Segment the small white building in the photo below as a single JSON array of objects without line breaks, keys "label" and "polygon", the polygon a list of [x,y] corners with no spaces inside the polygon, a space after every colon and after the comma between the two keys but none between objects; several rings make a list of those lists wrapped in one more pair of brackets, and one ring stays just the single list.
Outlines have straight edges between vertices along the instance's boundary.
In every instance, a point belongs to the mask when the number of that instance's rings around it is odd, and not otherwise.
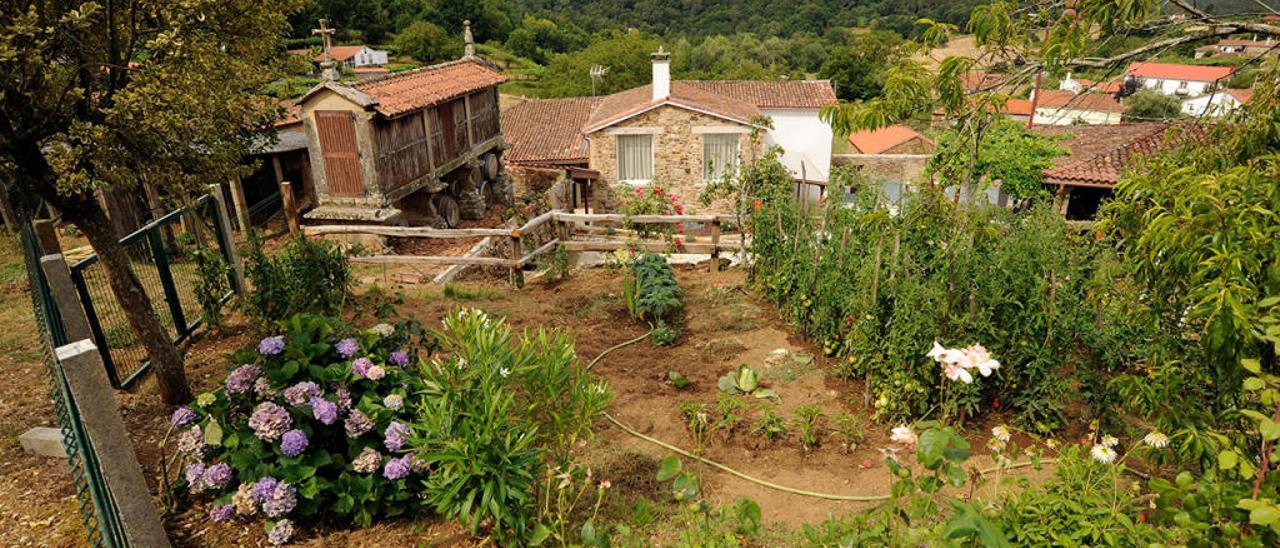
[{"label": "small white building", "polygon": [[1202,116],[1219,117],[1228,113],[1248,103],[1252,95],[1252,89],[1223,89],[1212,93],[1198,97],[1187,99],[1182,102],[1181,109],[1184,114],[1198,117]]},{"label": "small white building", "polygon": [[1131,64],[1125,74],[1126,87],[1135,86],[1139,88],[1153,90],[1165,95],[1189,97],[1197,97],[1208,93],[1234,74],[1234,67],[1228,67],[1136,62]]},{"label": "small white building", "polygon": [[1109,125],[1122,123],[1123,105],[1111,95],[1092,93],[1082,93],[1078,94],[1065,90],[1040,90],[1038,99],[1032,98],[1035,105],[1034,123],[1045,125],[1071,125],[1076,124]]},{"label": "small white building", "polygon": [[[363,45],[332,46],[328,53],[334,61],[350,68],[365,67],[379,67],[388,64],[388,52],[384,50],[376,50]],[[316,63],[323,62],[326,54],[322,53],[314,58]]]}]

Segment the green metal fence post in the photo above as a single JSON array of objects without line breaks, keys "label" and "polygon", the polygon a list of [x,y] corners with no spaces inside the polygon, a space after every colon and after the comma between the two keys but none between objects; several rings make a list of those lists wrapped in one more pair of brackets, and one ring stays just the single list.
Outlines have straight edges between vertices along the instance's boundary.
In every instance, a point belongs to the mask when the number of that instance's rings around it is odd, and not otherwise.
[{"label": "green metal fence post", "polygon": [[189,327],[185,320],[182,307],[172,275],[166,250],[158,229],[147,232],[147,237],[150,244],[165,298],[168,304],[174,323],[176,339],[180,339],[189,332]]}]

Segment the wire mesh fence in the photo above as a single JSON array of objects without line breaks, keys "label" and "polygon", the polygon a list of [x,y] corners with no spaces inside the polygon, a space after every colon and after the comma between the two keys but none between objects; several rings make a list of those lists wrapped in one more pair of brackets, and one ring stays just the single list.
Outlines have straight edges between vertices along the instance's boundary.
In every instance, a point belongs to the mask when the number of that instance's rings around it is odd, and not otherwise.
[{"label": "wire mesh fence", "polygon": [[[228,288],[236,286],[231,279],[230,256],[219,220],[218,202],[205,195],[188,207],[169,213],[121,239],[135,275],[141,283],[161,324],[176,344],[184,340],[201,324],[202,310],[197,290],[201,280],[196,250],[202,248],[217,248],[227,268]],[[129,387],[150,368],[144,344],[134,334],[123,308],[112,292],[106,269],[95,253],[71,265],[71,274],[97,344],[103,353],[103,360],[113,387]],[[221,297],[224,301],[232,295],[229,290]]]}]

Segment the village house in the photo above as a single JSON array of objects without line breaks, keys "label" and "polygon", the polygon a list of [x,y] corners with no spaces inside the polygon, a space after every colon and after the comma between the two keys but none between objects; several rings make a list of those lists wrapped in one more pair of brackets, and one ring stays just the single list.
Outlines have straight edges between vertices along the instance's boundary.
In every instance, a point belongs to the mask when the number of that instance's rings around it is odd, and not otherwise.
[{"label": "village house", "polygon": [[1125,74],[1125,89],[1150,89],[1165,95],[1195,97],[1206,94],[1219,86],[1221,82],[1232,76],[1235,67],[1204,66],[1158,63],[1136,62],[1130,65]]},{"label": "village house", "polygon": [[514,171],[572,167],[580,169],[570,175],[593,181],[591,198],[597,208],[606,204],[606,189],[616,184],[640,186],[661,182],[691,208],[708,182],[735,175],[741,162],[762,154],[765,148],[776,146],[782,150],[781,161],[814,197],[829,178],[833,134],[830,126],[819,118],[819,108],[837,101],[830,82],[823,80],[727,81],[671,80],[670,75],[670,54],[660,49],[652,58],[652,83],[603,97],[524,101],[505,110],[502,118],[511,149],[505,158]]},{"label": "village house", "polygon": [[[337,63],[350,69],[357,69],[363,67],[380,67],[388,64],[388,52],[384,50],[376,50],[363,45],[345,45],[341,46],[333,46],[328,49],[328,54]],[[313,57],[313,62],[320,63],[325,60],[325,52]]]},{"label": "village house", "polygon": [[1104,125],[1121,123],[1124,107],[1114,96],[1098,93],[1076,93],[1066,90],[1039,90],[1038,98],[1033,97],[1035,108],[1034,123],[1044,125],[1062,125],[1085,124]]},{"label": "village house", "polygon": [[1120,93],[1122,84],[1120,80],[1112,80],[1104,82],[1075,77],[1069,71],[1065,78],[1060,81],[1058,89],[1079,93],[1093,92],[1114,95]]},{"label": "village house", "polygon": [[900,125],[894,125],[874,130],[862,130],[849,135],[848,140],[851,146],[850,152],[862,154],[932,154],[935,149],[935,143],[927,137],[906,126]]},{"label": "village house", "polygon": [[1252,89],[1236,89],[1228,88],[1219,90],[1203,96],[1186,99],[1182,101],[1181,109],[1183,113],[1192,116],[1220,117],[1231,112],[1248,103],[1252,96]]},{"label": "village house", "polygon": [[1274,56],[1280,54],[1280,50],[1276,49],[1277,44],[1274,39],[1269,38],[1265,40],[1247,39],[1223,39],[1215,44],[1198,47],[1195,51],[1195,58],[1223,58],[1247,56],[1270,55]]}]

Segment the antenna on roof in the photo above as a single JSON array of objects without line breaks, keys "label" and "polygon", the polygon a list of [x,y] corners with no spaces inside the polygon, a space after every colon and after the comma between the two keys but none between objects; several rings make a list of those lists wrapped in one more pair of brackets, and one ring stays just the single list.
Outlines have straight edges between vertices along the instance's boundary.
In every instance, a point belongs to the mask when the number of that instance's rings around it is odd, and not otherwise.
[{"label": "antenna on roof", "polygon": [[603,77],[607,74],[609,67],[597,64],[592,66],[589,73],[592,84],[592,96],[595,97],[596,93],[597,82],[603,79]]}]

